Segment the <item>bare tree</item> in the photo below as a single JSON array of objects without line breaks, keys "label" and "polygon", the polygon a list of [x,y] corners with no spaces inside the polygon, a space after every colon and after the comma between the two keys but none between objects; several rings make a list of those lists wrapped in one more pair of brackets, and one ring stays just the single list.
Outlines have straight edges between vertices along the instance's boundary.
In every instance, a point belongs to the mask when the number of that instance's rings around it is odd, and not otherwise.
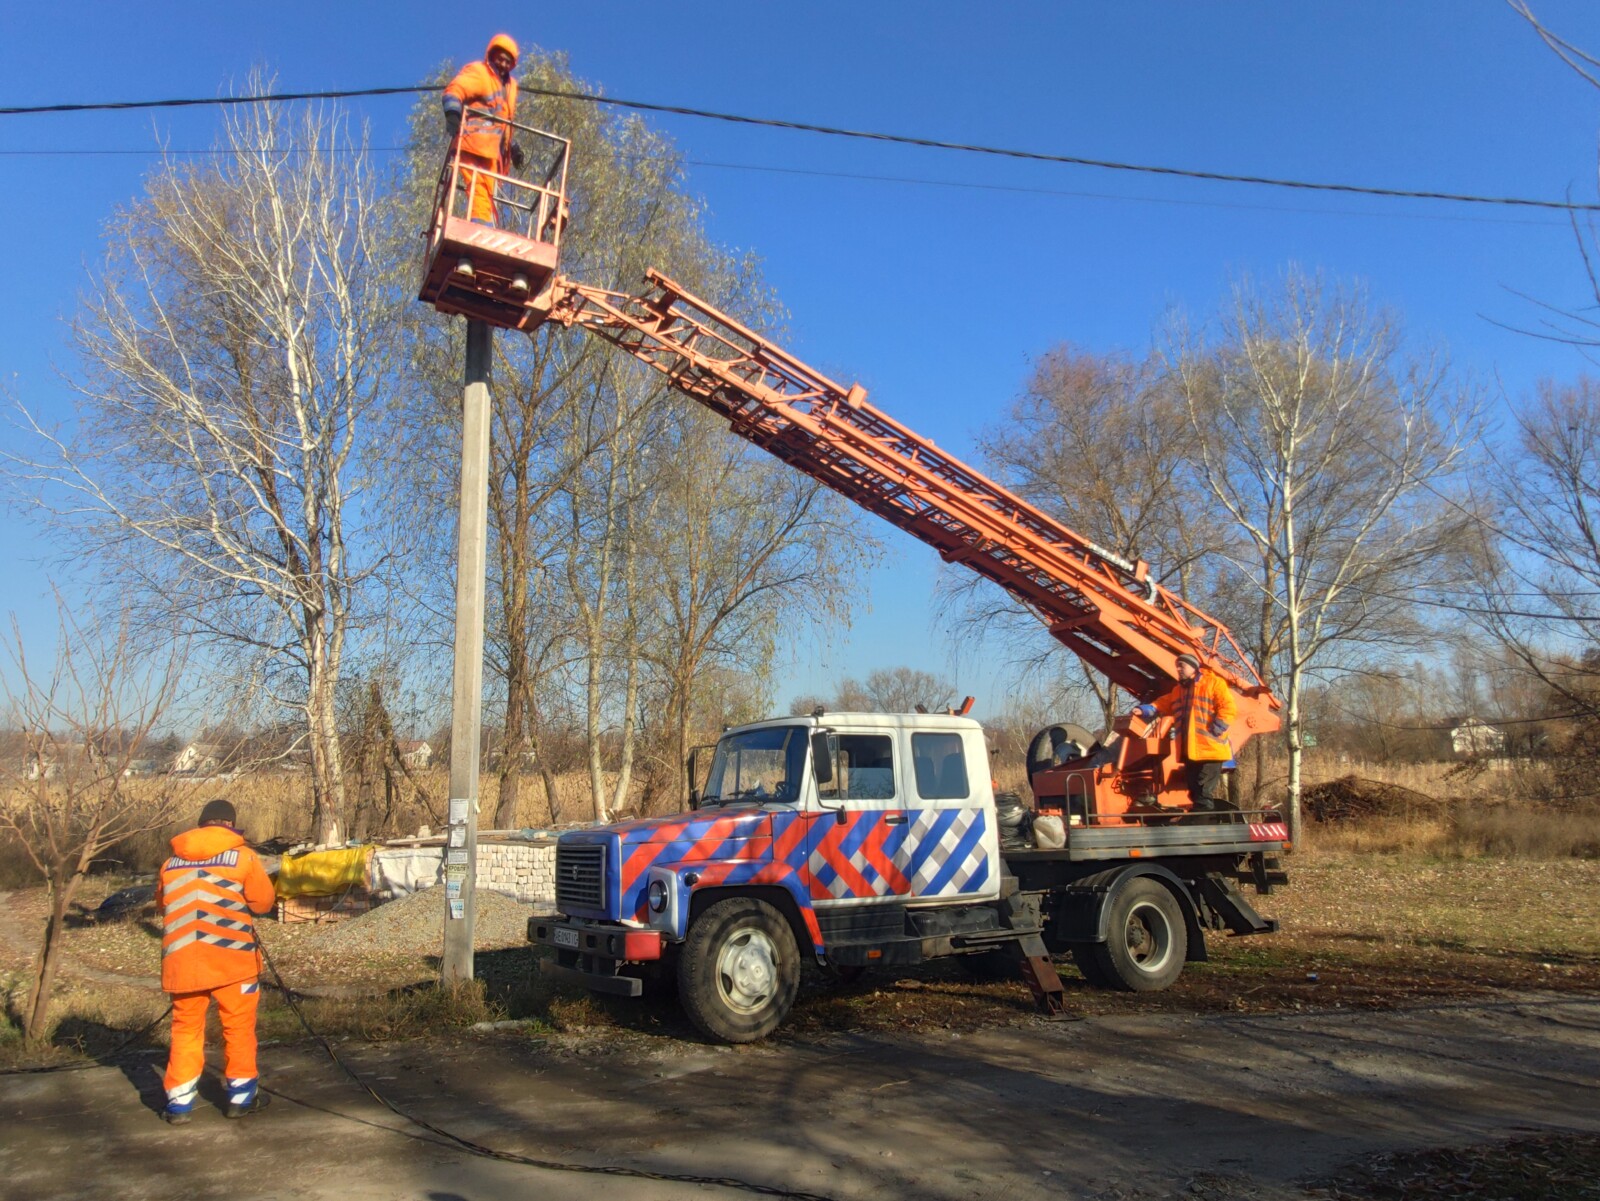
[{"label": "bare tree", "polygon": [[908,713],[921,706],[924,711],[938,711],[948,707],[955,696],[955,686],[936,674],[906,666],[898,666],[870,672],[864,682],[851,677],[841,677],[835,685],[831,700],[809,697],[796,698],[791,705],[791,713],[809,713],[818,705],[838,711]]},{"label": "bare tree", "polygon": [[[1155,579],[1232,624],[1242,615],[1230,600],[1235,590],[1216,587],[1226,551],[1238,546],[1238,532],[1215,518],[1214,506],[1197,474],[1185,405],[1167,382],[1158,355],[1138,359],[1119,354],[1093,354],[1063,344],[1039,358],[1021,393],[1001,421],[985,429],[978,440],[987,469],[1009,488],[1091,540],[1127,559],[1150,561]],[[985,636],[998,637],[1025,673],[1065,671],[1069,690],[1087,689],[1107,724],[1122,707],[1113,687],[1065,652],[1048,634],[1034,614],[968,571],[945,571],[940,586],[945,608],[973,643]]]},{"label": "bare tree", "polygon": [[877,544],[861,533],[843,503],[811,480],[725,433],[713,419],[686,404],[675,412],[672,439],[657,453],[649,536],[643,540],[651,620],[643,630],[665,699],[678,799],[687,795],[686,762],[698,688],[709,669],[736,670],[764,679],[778,643],[807,625],[848,621],[846,603],[859,566]]},{"label": "bare tree", "polygon": [[172,775],[155,780],[134,778],[133,762],[145,756],[173,702],[179,682],[181,659],[174,653],[150,667],[142,666],[127,617],[110,632],[76,621],[59,600],[60,625],[55,661],[46,669],[37,668],[27,657],[20,629],[13,618],[12,660],[16,682],[0,677],[8,726],[21,734],[24,756],[0,761],[0,827],[22,848],[45,883],[51,907],[22,1014],[24,1037],[36,1041],[48,1033],[48,1009],[59,966],[67,910],[93,862],[124,840],[168,825],[191,792]]},{"label": "bare tree", "polygon": [[[639,750],[640,717],[649,666],[639,630],[656,582],[641,575],[642,554],[661,506],[652,482],[676,413],[683,404],[666,384],[597,339],[548,330],[530,339],[502,336],[496,370],[492,456],[489,657],[501,698],[496,822],[506,823],[517,808],[520,773],[530,760],[540,766],[552,812],[557,802],[543,744],[544,714],[575,704],[583,714],[592,805],[599,816],[621,804],[629,790]],[[542,95],[522,109],[520,119],[572,139],[573,219],[562,238],[563,272],[617,289],[640,286],[647,266],[663,268],[753,322],[772,312],[750,261],[735,259],[708,243],[699,224],[700,206],[681,186],[680,159],[671,142],[636,118],[615,118],[599,107]],[[454,334],[434,318],[418,318],[423,387],[415,475],[423,485],[455,478],[434,450],[455,444],[440,429],[454,420],[460,353]],[[443,148],[435,100],[428,99],[414,112],[410,197],[430,195]],[[574,79],[560,57],[528,56],[521,72],[523,83],[551,90],[595,90]],[[447,583],[450,572],[435,571],[430,577]],[[449,607],[435,602],[427,606],[443,616]]]},{"label": "bare tree", "polygon": [[1536,399],[1516,414],[1516,442],[1500,460],[1487,510],[1493,516],[1484,529],[1483,569],[1469,614],[1517,664],[1557,698],[1561,709],[1592,722],[1600,718],[1600,582],[1600,382],[1585,376],[1572,385],[1540,384]]},{"label": "bare tree", "polygon": [[1477,421],[1469,397],[1448,385],[1441,363],[1406,354],[1392,319],[1370,310],[1359,291],[1336,292],[1314,277],[1290,271],[1281,288],[1267,295],[1247,284],[1238,287],[1213,344],[1181,339],[1168,356],[1173,379],[1186,406],[1203,478],[1216,502],[1244,535],[1251,552],[1236,565],[1282,629],[1269,647],[1284,700],[1291,837],[1298,836],[1303,731],[1301,701],[1309,670],[1343,651],[1371,658],[1414,646],[1426,636],[1415,617],[1416,591],[1457,581],[1468,522],[1465,508],[1441,500],[1439,491],[1463,463]]},{"label": "bare tree", "polygon": [[118,213],[109,231],[107,260],[74,331],[82,361],[76,430],[59,438],[26,413],[24,421],[45,447],[37,459],[13,464],[36,489],[37,504],[70,519],[70,530],[103,566],[108,586],[137,600],[146,619],[182,629],[242,666],[243,683],[303,715],[311,753],[314,831],[321,842],[338,840],[344,801],[335,698],[361,589],[369,581],[379,552],[362,539],[363,481],[357,470],[365,424],[383,399],[392,363],[390,265],[380,256],[379,198],[362,149],[337,110],[256,105],[230,110],[217,156],[196,167],[170,162],[152,175],[147,197]]}]

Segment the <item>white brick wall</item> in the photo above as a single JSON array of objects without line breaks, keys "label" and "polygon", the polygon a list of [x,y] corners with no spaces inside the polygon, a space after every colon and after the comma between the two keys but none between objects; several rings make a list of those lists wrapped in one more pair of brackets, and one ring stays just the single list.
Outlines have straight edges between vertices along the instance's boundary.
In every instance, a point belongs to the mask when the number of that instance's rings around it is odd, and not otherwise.
[{"label": "white brick wall", "polygon": [[500,892],[537,907],[540,912],[555,912],[555,839],[534,841],[480,842],[477,849],[476,882],[478,888]]}]

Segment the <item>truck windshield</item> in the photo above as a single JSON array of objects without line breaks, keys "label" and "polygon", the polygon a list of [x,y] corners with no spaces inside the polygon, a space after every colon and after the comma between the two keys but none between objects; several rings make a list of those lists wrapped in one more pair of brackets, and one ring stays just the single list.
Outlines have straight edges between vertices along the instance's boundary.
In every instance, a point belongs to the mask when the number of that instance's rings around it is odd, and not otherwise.
[{"label": "truck windshield", "polygon": [[700,804],[711,805],[753,800],[792,803],[798,801],[808,745],[807,728],[798,726],[783,726],[752,730],[722,738],[717,746]]}]

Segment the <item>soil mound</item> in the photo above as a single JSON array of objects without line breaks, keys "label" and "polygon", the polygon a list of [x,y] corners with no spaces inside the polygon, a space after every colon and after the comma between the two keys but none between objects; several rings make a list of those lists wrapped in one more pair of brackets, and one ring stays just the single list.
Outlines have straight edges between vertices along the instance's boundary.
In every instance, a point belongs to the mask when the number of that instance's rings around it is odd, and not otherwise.
[{"label": "soil mound", "polygon": [[1352,775],[1307,787],[1302,791],[1302,810],[1307,817],[1316,822],[1337,822],[1378,817],[1409,816],[1436,813],[1442,808],[1442,802],[1436,797],[1397,785]]}]

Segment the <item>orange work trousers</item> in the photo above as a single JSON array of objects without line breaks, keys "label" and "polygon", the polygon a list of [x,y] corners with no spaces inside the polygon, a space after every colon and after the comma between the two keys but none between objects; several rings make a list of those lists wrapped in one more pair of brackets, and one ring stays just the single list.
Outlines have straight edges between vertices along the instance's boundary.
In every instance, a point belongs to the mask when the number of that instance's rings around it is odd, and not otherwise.
[{"label": "orange work trousers", "polygon": [[470,199],[470,220],[492,225],[498,225],[496,199],[496,180],[491,173],[496,171],[496,160],[462,152],[460,159],[461,179]]},{"label": "orange work trousers", "polygon": [[198,1081],[204,1069],[204,1044],[206,1017],[210,1002],[216,1000],[224,1037],[225,1075],[229,1080],[253,1080],[257,1075],[257,1046],[256,1017],[260,992],[258,980],[251,979],[208,991],[172,995],[171,1047],[164,1083],[169,1099],[169,1107],[183,1109],[192,1104]]}]

